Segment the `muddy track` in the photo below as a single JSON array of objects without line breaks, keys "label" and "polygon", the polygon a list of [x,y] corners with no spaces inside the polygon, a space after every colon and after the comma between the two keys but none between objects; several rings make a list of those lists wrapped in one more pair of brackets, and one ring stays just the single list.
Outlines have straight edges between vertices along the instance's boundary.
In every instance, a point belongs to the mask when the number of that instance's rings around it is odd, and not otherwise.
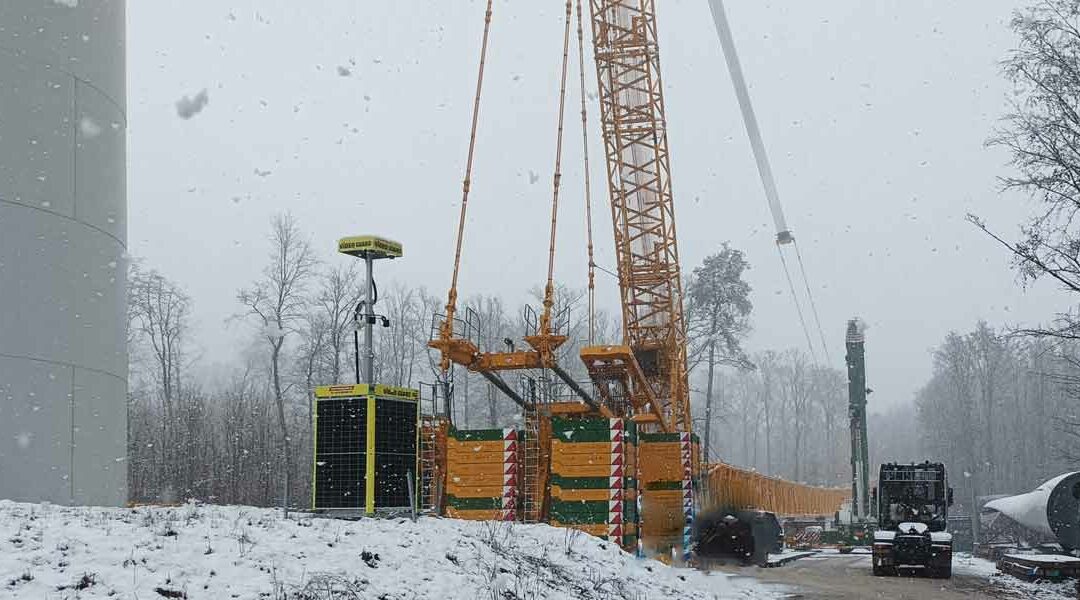
[{"label": "muddy track", "polygon": [[1019,598],[1015,591],[993,584],[984,577],[956,574],[951,579],[930,579],[913,572],[894,577],[875,577],[871,575],[870,555],[827,555],[798,560],[783,567],[764,569],[751,566],[717,566],[717,570],[754,578],[760,581],[777,585],[789,593],[789,598],[813,600],[825,599],[838,600],[955,600],[977,598]]}]

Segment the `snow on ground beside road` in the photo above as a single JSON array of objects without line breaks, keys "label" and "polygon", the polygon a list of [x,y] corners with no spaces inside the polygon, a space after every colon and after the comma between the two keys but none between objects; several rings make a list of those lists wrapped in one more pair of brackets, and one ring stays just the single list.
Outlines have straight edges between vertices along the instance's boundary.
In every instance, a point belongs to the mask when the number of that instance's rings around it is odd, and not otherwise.
[{"label": "snow on ground beside road", "polygon": [[997,569],[994,562],[981,558],[972,556],[970,553],[954,553],[953,562],[953,570],[954,574],[967,575],[988,578],[1001,574]]},{"label": "snow on ground beside road", "polygon": [[1026,598],[1048,600],[1072,600],[1076,598],[1076,582],[1070,581],[1055,584],[1047,582],[1029,583],[1016,578],[1010,575],[1001,573],[994,562],[965,553],[955,553],[953,560],[953,575],[976,577],[994,583],[996,587],[1004,589],[1020,598]]},{"label": "snow on ground beside road", "polygon": [[605,541],[550,526],[471,522],[433,518],[347,521],[302,517],[286,520],[275,510],[234,506],[141,507],[133,509],[73,507],[0,501],[0,597],[18,599],[108,598],[145,600],[165,597],[310,600],[367,598],[380,600],[496,598],[500,600],[531,599],[763,599],[779,597],[753,580],[672,568],[655,561],[637,559]]},{"label": "snow on ground beside road", "polygon": [[812,557],[818,554],[818,551],[801,551],[788,549],[784,549],[781,553],[769,553],[767,556],[767,562],[769,566],[781,566],[797,560]]}]

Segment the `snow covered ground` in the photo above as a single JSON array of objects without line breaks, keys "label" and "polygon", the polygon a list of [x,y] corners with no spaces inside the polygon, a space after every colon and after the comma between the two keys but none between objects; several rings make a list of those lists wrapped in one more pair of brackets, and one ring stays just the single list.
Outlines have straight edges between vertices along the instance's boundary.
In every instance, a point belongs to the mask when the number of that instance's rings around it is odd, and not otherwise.
[{"label": "snow covered ground", "polygon": [[653,560],[640,560],[599,539],[543,525],[468,522],[446,519],[341,521],[303,516],[286,520],[275,510],[233,506],[144,507],[132,509],[73,507],[0,501],[0,597],[18,599],[108,598],[145,600],[154,598],[308,600],[347,599],[397,600],[416,599],[520,600],[549,599],[646,600],[672,598],[691,600],[720,598],[761,599],[779,598],[776,586],[767,590],[754,580],[668,567]]},{"label": "snow covered ground", "polygon": [[1076,598],[1076,581],[1067,581],[1060,583],[1043,582],[1031,583],[1020,580],[1010,575],[1001,573],[994,562],[965,553],[956,553],[953,559],[953,575],[965,575],[984,579],[999,588],[1019,598],[1026,598],[1046,600],[1072,600]]},{"label": "snow covered ground", "polygon": [[786,549],[779,553],[772,553],[768,554],[767,559],[768,564],[773,567],[777,566],[781,566],[790,562],[804,558],[810,557],[816,555],[819,551],[802,551]]}]

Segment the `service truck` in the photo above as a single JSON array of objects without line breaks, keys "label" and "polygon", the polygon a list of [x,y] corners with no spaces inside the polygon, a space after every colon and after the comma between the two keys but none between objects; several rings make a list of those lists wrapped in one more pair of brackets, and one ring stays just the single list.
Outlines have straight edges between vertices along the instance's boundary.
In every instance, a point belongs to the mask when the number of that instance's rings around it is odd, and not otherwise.
[{"label": "service truck", "polygon": [[874,531],[872,553],[873,575],[896,575],[900,568],[918,568],[929,576],[947,578],[951,576],[952,536],[947,530],[948,507],[952,504],[952,490],[948,486],[945,466],[941,463],[924,462],[907,464],[889,463],[880,465],[878,484],[873,494],[877,509],[877,527]]}]

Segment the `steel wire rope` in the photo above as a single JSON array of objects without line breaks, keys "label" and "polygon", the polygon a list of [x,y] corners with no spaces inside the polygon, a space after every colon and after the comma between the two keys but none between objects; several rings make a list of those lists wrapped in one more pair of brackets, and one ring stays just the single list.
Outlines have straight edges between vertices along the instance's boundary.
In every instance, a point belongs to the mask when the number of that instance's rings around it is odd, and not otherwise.
[{"label": "steel wire rope", "polygon": [[[448,297],[446,319],[444,323],[444,328],[451,328],[441,333],[448,336],[452,334],[452,323],[456,307],[457,291],[457,286],[469,194],[471,186],[471,176],[474,158],[481,96],[492,15],[492,8],[493,0],[487,0],[484,26],[475,95],[471,120],[470,139],[468,149],[465,173],[462,185],[462,195],[456,241],[451,285]],[[444,358],[444,372],[446,370]]]},{"label": "steel wire rope", "polygon": [[816,306],[809,281],[797,242],[793,237],[792,244],[794,247],[801,273],[811,309],[819,335],[820,340],[825,357],[826,365],[831,364],[831,359],[825,339],[819,315]]},{"label": "steel wire rope", "polygon": [[547,279],[545,288],[544,311],[540,324],[540,335],[547,335],[551,333],[551,309],[554,302],[554,290],[553,275],[557,225],[557,216],[561,177],[561,160],[563,141],[565,113],[566,82],[568,70],[569,45],[572,14],[572,0],[567,0],[565,4],[565,20],[563,44],[556,146],[553,186]]},{"label": "steel wire rope", "polygon": [[595,274],[594,251],[592,231],[591,196],[591,190],[588,145],[587,112],[585,78],[583,33],[582,1],[577,0],[576,7],[578,54],[582,128],[584,183],[584,194],[586,214],[588,275],[587,286],[588,308],[588,338],[590,346],[595,343]]},{"label": "steel wire rope", "polygon": [[789,271],[789,268],[781,246],[777,243],[777,248],[791,295],[793,301],[796,309],[800,324],[807,342],[811,357],[816,365],[818,362],[810,334],[806,324],[802,309],[797,296],[795,287]]}]

